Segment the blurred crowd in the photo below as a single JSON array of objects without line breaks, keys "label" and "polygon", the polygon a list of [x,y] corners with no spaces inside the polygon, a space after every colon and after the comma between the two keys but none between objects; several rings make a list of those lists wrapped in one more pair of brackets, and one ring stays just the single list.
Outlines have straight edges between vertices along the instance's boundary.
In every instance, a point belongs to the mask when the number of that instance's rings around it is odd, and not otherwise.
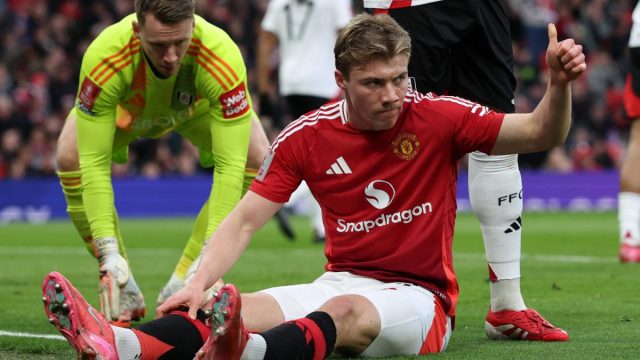
[{"label": "blurred crowd", "polygon": [[[30,176],[51,176],[55,174],[55,151],[57,138],[66,116],[74,103],[81,59],[86,47],[102,29],[133,11],[133,0],[0,0],[0,179],[15,179]],[[546,23],[557,23],[560,38],[572,37],[584,45],[589,71],[573,86],[573,125],[570,137],[566,144],[549,152],[520,156],[521,167],[562,171],[598,170],[616,168],[623,154],[626,131],[624,111],[622,105],[622,90],[627,67],[626,48],[635,0],[509,0],[517,83],[516,106],[517,112],[530,111],[545,91],[544,55],[547,43]],[[199,167],[196,150],[178,135],[173,134],[159,140],[140,140],[131,145],[129,165],[114,165],[114,175],[156,177],[166,175],[190,175],[205,171]],[[240,47],[248,68],[250,87],[255,88],[255,45],[261,19],[268,0],[198,0],[198,14],[227,31]],[[354,10],[359,12],[362,6],[359,0],[354,0]],[[258,100],[254,97],[254,106],[259,107]],[[276,68],[272,78],[277,81]]]}]

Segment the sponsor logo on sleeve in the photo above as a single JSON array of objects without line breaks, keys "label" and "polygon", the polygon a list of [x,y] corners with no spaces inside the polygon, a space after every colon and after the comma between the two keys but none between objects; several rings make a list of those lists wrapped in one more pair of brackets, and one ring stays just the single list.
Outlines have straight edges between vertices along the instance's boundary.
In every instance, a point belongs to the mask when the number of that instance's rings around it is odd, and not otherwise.
[{"label": "sponsor logo on sleeve", "polygon": [[244,114],[250,110],[247,94],[244,83],[242,83],[233,89],[219,96],[219,100],[222,106],[223,118],[228,119],[235,118]]},{"label": "sponsor logo on sleeve", "polygon": [[273,151],[269,148],[269,149],[263,161],[261,166],[255,179],[259,181],[264,181],[264,177],[265,178],[273,159],[274,155],[275,155]]},{"label": "sponsor logo on sleeve", "polygon": [[89,77],[85,77],[80,90],[78,97],[78,109],[90,115],[94,116],[96,114],[93,110],[94,106],[99,95],[102,89],[92,81]]}]

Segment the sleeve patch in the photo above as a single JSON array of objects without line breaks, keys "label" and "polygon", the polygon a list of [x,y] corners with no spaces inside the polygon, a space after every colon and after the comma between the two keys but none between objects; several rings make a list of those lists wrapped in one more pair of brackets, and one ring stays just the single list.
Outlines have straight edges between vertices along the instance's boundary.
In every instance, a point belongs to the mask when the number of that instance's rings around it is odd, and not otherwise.
[{"label": "sleeve patch", "polygon": [[235,118],[244,114],[248,112],[250,108],[244,83],[241,83],[233,89],[219,96],[219,100],[222,106],[223,118],[228,119]]},{"label": "sleeve patch", "polygon": [[82,84],[80,92],[78,96],[78,109],[90,115],[95,115],[93,109],[97,99],[102,89],[92,81],[89,77],[85,77],[85,78]]},{"label": "sleeve patch", "polygon": [[256,177],[257,181],[264,181],[274,156],[275,155],[273,151],[272,151],[270,147],[264,159]]}]

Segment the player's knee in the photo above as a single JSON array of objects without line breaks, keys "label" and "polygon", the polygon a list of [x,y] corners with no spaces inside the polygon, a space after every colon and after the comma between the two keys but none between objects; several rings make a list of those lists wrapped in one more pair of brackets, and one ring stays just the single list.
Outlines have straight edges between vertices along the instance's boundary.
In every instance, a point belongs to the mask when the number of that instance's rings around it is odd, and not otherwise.
[{"label": "player's knee", "polygon": [[496,173],[514,171],[519,171],[517,154],[491,156],[480,152],[469,153],[469,170],[470,176],[480,173]]},{"label": "player's knee", "polygon": [[372,311],[377,315],[377,311],[369,301],[365,298],[360,296],[346,295],[332,298],[322,305],[319,311],[323,311],[328,313],[334,321],[338,334],[341,334],[336,343],[336,347],[345,351],[350,348],[359,352],[363,351],[370,342],[378,335],[380,327],[380,320],[370,312]]},{"label": "player's knee", "polygon": [[262,148],[252,145],[250,145],[250,149],[248,154],[246,167],[250,169],[259,169],[266,154],[266,147]]},{"label": "player's knee", "polygon": [[269,146],[266,136],[263,139],[261,135],[260,137],[252,137],[250,142],[248,154],[247,159],[247,168],[251,168],[256,169],[260,167],[264,158],[266,155],[268,146]]},{"label": "player's knee", "polygon": [[79,163],[77,153],[76,151],[71,151],[67,150],[67,147],[63,146],[58,146],[56,153],[56,164],[58,171],[75,171],[79,169]]},{"label": "player's knee", "polygon": [[363,352],[373,341],[380,331],[380,321],[363,309],[362,304],[352,297],[347,295],[334,297],[325,303],[319,310],[327,313],[333,319],[338,337],[336,338],[335,351],[343,355],[354,356]]},{"label": "player's knee", "polygon": [[497,156],[488,156],[484,154],[474,153],[469,157],[469,194],[472,207],[481,223],[487,225],[501,225],[506,222],[513,221],[521,216],[523,204],[522,182],[517,162],[517,155]]},{"label": "player's knee", "polygon": [[338,296],[328,300],[321,308],[322,309],[331,315],[332,318],[337,322],[343,319],[348,319],[355,315],[355,305],[351,299],[347,296]]}]

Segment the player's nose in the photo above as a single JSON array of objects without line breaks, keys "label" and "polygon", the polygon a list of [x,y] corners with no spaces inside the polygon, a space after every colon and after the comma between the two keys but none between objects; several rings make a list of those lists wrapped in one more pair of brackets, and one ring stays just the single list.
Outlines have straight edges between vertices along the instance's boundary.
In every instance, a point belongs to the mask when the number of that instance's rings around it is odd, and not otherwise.
[{"label": "player's nose", "polygon": [[163,57],[163,61],[168,64],[173,64],[178,61],[178,56],[176,48],[172,46],[168,48]]}]

